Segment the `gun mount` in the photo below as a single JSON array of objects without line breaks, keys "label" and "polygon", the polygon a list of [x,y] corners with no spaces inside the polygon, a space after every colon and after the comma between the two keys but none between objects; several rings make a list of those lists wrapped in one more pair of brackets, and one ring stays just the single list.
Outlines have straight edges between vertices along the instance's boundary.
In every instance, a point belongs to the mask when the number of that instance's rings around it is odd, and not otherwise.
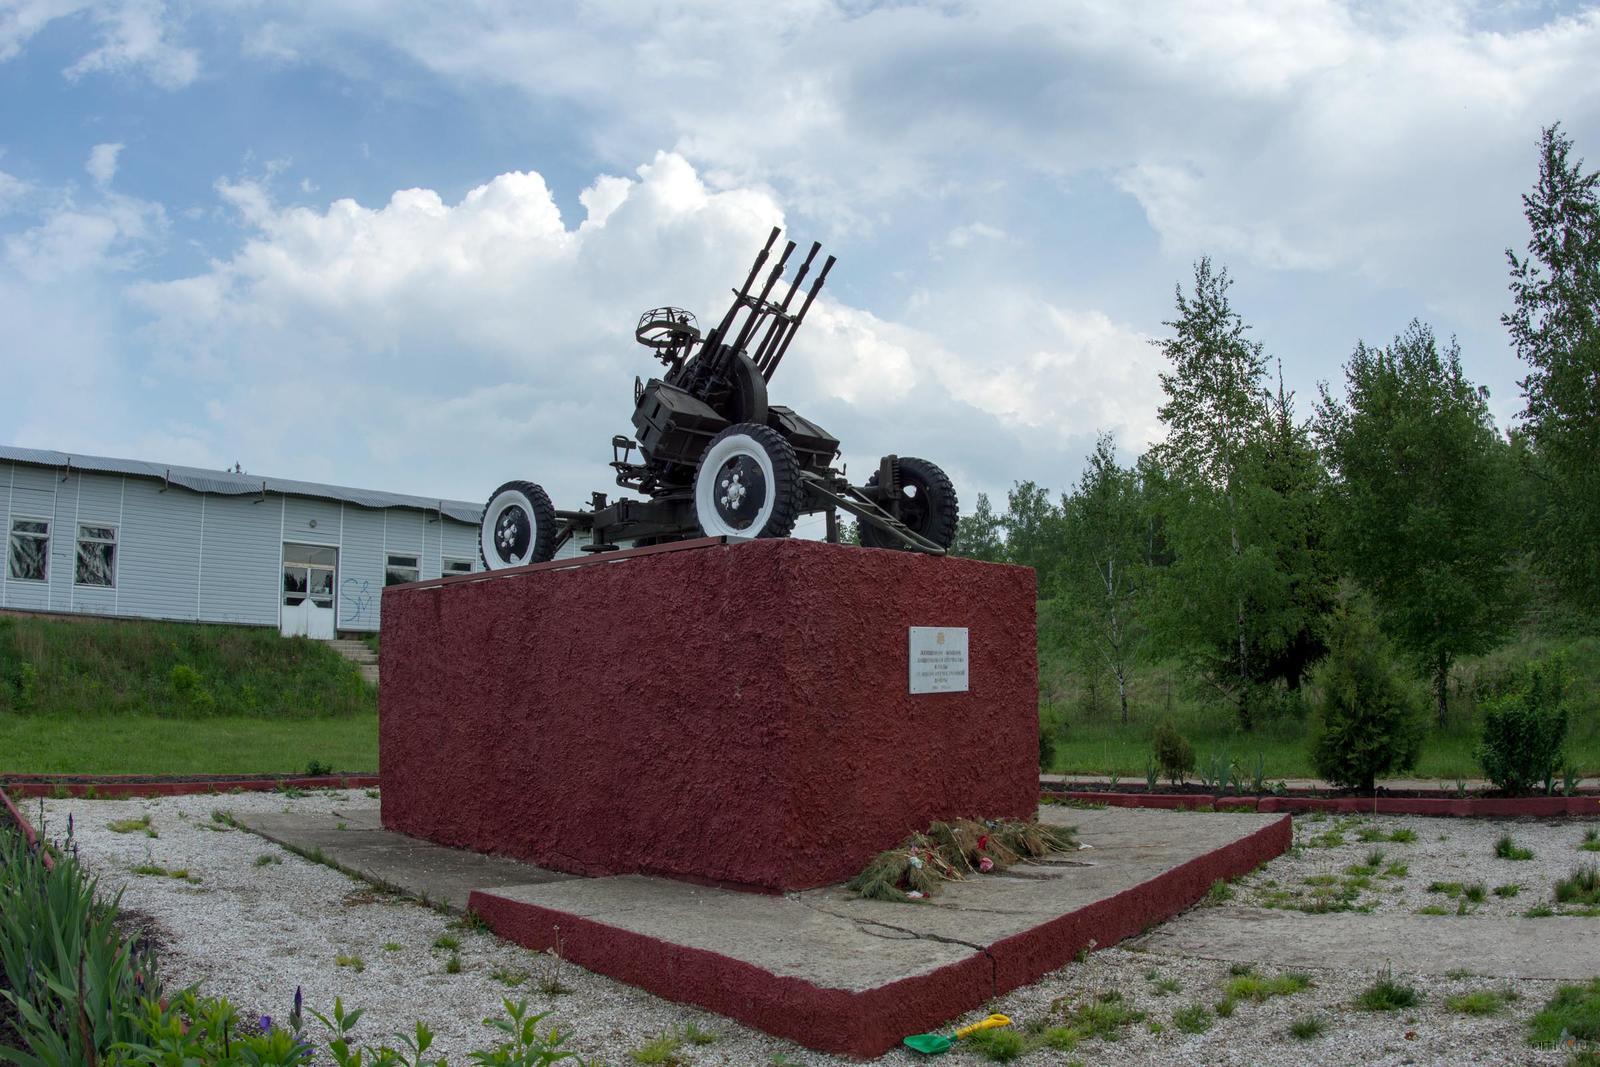
[{"label": "gun mount", "polygon": [[609,502],[606,493],[593,492],[587,510],[556,510],[542,487],[529,481],[505,482],[488,499],[480,531],[480,556],[489,570],[547,561],[569,540],[581,537],[583,551],[597,552],[708,535],[786,537],[803,514],[825,513],[827,540],[839,540],[838,512],[855,516],[863,545],[944,555],[954,539],[959,504],[951,482],[936,464],[912,457],[884,456],[864,485],[853,485],[834,464],[840,453],[838,439],[790,408],[769,402],[768,387],[836,261],[828,255],[796,308],[795,303],[821,249],[815,242],[778,299],[775,295],[797,245],[789,240],[762,279],[781,230],[775,226],[722,319],[703,335],[693,314],[669,305],[644,312],[635,328],[635,338],[665,366],[661,376],[634,382],[633,436],[613,436],[611,464],[618,486],[643,496]]}]

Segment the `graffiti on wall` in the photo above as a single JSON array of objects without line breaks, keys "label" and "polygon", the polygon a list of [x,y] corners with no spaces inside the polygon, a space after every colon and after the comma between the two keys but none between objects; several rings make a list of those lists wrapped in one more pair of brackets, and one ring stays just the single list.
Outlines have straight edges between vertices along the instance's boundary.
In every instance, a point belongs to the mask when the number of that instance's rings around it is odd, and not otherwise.
[{"label": "graffiti on wall", "polygon": [[374,604],[369,580],[347,577],[342,581],[340,601],[342,614],[341,624],[350,626],[369,625],[377,620],[368,614]]}]

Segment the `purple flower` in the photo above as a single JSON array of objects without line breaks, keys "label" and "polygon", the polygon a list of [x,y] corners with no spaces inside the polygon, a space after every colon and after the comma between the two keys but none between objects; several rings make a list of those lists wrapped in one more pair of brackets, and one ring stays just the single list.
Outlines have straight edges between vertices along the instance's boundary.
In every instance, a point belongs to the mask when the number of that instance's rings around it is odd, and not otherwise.
[{"label": "purple flower", "polygon": [[272,1028],[272,1020],[270,1016],[264,1014],[259,1016],[258,1023],[260,1029],[263,1034],[267,1034],[271,1032]]},{"label": "purple flower", "polygon": [[68,839],[72,838],[74,833],[74,821],[73,814],[69,811],[68,822]]}]

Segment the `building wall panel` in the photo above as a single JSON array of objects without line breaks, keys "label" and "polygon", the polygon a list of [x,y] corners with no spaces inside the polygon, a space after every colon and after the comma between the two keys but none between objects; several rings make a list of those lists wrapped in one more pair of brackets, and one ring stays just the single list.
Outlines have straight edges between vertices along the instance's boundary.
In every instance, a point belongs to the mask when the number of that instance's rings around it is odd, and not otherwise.
[{"label": "building wall panel", "polygon": [[121,615],[187,620],[197,619],[200,583],[202,514],[207,497],[176,486],[164,489],[161,482],[132,478],[127,481],[123,504],[122,556],[123,578],[119,586],[118,610]]},{"label": "building wall panel", "polygon": [[339,540],[339,529],[341,506],[339,502],[303,497],[288,496],[280,498],[284,501],[282,541],[286,542],[337,546]]},{"label": "building wall panel", "polygon": [[443,558],[448,559],[470,560],[473,570],[482,570],[482,564],[479,558],[478,527],[468,525],[445,518],[443,525]]},{"label": "building wall panel", "polygon": [[[55,518],[55,475],[48,470],[42,471],[21,465],[14,465],[8,477],[8,514],[4,532],[5,565],[9,575],[10,521],[14,518],[44,519],[51,523],[51,560],[48,573],[53,580],[56,568],[54,559],[57,533]],[[53,592],[48,582],[16,581],[7,580],[4,591],[4,606],[28,610],[49,610]]]},{"label": "building wall panel", "polygon": [[284,519],[285,497],[242,497],[207,494],[205,504],[205,524],[201,558],[199,618],[208,622],[277,626],[281,572],[280,529]]},{"label": "building wall panel", "polygon": [[340,630],[373,631],[378,630],[381,595],[384,582],[384,548],[385,510],[365,508],[347,504],[344,508],[340,562],[337,626]]},{"label": "building wall panel", "polygon": [[77,585],[76,578],[78,534],[80,525],[104,525],[116,529],[120,543],[123,483],[123,476],[89,473],[74,476],[62,484],[58,497],[58,513],[67,514],[66,497],[71,494],[71,513],[62,527],[63,535],[60,547],[65,550],[65,566],[61,575],[67,595],[65,610],[96,615],[113,615],[119,612],[121,569],[120,544],[117,548],[113,573],[115,584],[111,586],[95,586]]}]

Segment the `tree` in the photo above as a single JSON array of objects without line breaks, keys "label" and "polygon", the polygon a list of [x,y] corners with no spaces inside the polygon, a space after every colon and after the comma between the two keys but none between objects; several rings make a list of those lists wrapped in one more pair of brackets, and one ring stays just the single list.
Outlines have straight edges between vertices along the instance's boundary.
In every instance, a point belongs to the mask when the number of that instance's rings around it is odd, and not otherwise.
[{"label": "tree", "polygon": [[953,555],[993,562],[1002,561],[1005,557],[1005,544],[1001,537],[1001,519],[995,515],[986,494],[979,493],[973,514],[958,518],[956,537],[950,550]]},{"label": "tree", "polygon": [[1017,482],[1008,494],[1007,512],[1000,521],[1005,533],[1006,557],[1009,562],[1034,568],[1040,592],[1049,589],[1051,575],[1060,553],[1061,516],[1047,489],[1031,481]]},{"label": "tree", "polygon": [[1508,249],[1514,310],[1502,317],[1517,353],[1530,369],[1523,382],[1526,428],[1548,479],[1548,505],[1539,516],[1539,561],[1574,602],[1591,605],[1600,599],[1600,172],[1583,173],[1582,161],[1569,162],[1572,143],[1556,124],[1541,131],[1538,181],[1533,191],[1522,198],[1531,235],[1524,258]]},{"label": "tree", "polygon": [[1304,531],[1296,532],[1303,502],[1285,496],[1309,489],[1288,452],[1296,441],[1290,397],[1281,395],[1283,432],[1276,431],[1266,381],[1266,356],[1227,297],[1231,280],[1204,258],[1196,265],[1193,296],[1176,291],[1177,319],[1166,323],[1174,336],[1157,342],[1172,369],[1160,377],[1167,397],[1159,412],[1168,436],[1152,453],[1164,487],[1162,535],[1173,560],[1163,579],[1162,626],[1175,650],[1187,654],[1195,668],[1236,705],[1241,728],[1251,730],[1260,689],[1284,652],[1318,612],[1316,597],[1304,603],[1300,595],[1316,586],[1288,571],[1304,554],[1284,548],[1305,541]]},{"label": "tree", "polygon": [[1445,723],[1449,669],[1459,657],[1487,650],[1497,643],[1514,617],[1511,568],[1515,518],[1504,504],[1511,486],[1509,448],[1497,435],[1486,405],[1487,390],[1476,387],[1464,376],[1456,343],[1441,353],[1430,328],[1415,320],[1388,348],[1371,348],[1360,342],[1344,369],[1346,398],[1336,398],[1324,384],[1316,429],[1333,473],[1337,540],[1344,569],[1376,598],[1385,628],[1432,678],[1438,722]]},{"label": "tree", "polygon": [[1145,636],[1144,606],[1147,598],[1145,552],[1148,525],[1137,471],[1118,466],[1113,434],[1102,433],[1074,491],[1062,501],[1062,557],[1054,578],[1056,611],[1076,647],[1095,663],[1087,669],[1104,669],[1111,674],[1117,686],[1122,724],[1129,721],[1128,689],[1131,673],[1140,655]]},{"label": "tree", "polygon": [[1372,608],[1364,596],[1354,596],[1336,607],[1329,628],[1329,653],[1313,670],[1313,722],[1309,742],[1313,764],[1320,776],[1336,787],[1373,790],[1377,775],[1410,770],[1416,763],[1425,729],[1414,696],[1396,670],[1389,644],[1379,629]]}]

